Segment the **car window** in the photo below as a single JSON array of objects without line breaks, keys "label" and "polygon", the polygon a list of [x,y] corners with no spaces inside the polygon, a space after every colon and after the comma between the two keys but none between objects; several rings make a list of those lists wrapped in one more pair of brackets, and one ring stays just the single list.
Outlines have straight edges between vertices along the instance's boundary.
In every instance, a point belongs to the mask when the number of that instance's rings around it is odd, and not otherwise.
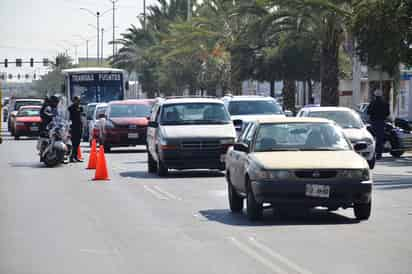
[{"label": "car window", "polygon": [[363,127],[363,123],[360,117],[357,113],[350,111],[312,111],[309,113],[309,117],[312,117],[325,118],[333,121],[343,128],[356,128],[358,129]]},{"label": "car window", "polygon": [[231,122],[228,114],[223,104],[217,103],[183,103],[181,104],[176,104],[164,105],[162,110],[161,119],[161,123],[167,125],[194,124],[227,124]]},{"label": "car window", "polygon": [[127,118],[134,117],[148,117],[150,114],[150,108],[148,105],[142,104],[112,104],[110,107],[109,112],[109,116],[112,118],[116,118],[123,117]]},{"label": "car window", "polygon": [[40,109],[36,109],[38,108],[34,109],[26,109],[20,110],[17,114],[17,116],[24,117],[31,117],[40,116]]},{"label": "car window", "polygon": [[228,108],[230,115],[248,115],[271,114],[283,114],[280,106],[273,100],[244,100],[240,101],[231,101]]},{"label": "car window", "polygon": [[345,138],[340,128],[330,123],[281,123],[279,124],[265,124],[261,125],[256,136],[255,147],[255,152],[270,151],[295,150],[311,151],[324,150],[350,150],[351,147]]},{"label": "car window", "polygon": [[99,107],[96,109],[96,113],[95,118],[98,119],[99,119],[99,115],[104,114],[106,113],[107,107],[108,106],[101,107],[103,106]]},{"label": "car window", "polygon": [[245,123],[242,125],[243,127],[242,131],[238,138],[239,142],[244,142],[245,139],[247,134],[248,134],[249,130],[252,125],[252,124],[250,121],[249,123]]},{"label": "car window", "polygon": [[246,135],[245,136],[244,140],[243,140],[245,144],[251,145],[253,140],[253,135],[254,137],[255,130],[257,126],[256,123],[252,123]]}]

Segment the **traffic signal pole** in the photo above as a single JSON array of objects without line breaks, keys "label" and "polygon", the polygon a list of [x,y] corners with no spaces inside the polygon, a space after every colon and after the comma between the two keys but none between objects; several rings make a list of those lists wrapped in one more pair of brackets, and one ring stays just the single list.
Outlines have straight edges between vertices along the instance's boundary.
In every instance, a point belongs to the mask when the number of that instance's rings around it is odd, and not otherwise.
[{"label": "traffic signal pole", "polygon": [[0,110],[0,145],[2,142],[2,124],[3,118],[2,119],[3,109],[4,105],[3,107],[2,92],[2,83],[0,80],[0,107],[1,105]]}]

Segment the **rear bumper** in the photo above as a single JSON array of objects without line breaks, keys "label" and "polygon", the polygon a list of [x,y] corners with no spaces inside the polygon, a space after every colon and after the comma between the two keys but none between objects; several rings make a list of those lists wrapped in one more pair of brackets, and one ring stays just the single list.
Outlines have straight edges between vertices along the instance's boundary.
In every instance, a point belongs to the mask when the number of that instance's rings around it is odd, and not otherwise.
[{"label": "rear bumper", "polygon": [[16,126],[14,133],[15,136],[22,136],[35,137],[40,136],[40,130],[33,131],[26,127],[24,127]]},{"label": "rear bumper", "polygon": [[[144,130],[139,131],[118,131],[106,132],[103,139],[106,144],[115,147],[139,145],[145,145],[146,143],[146,130]],[[136,133],[138,137],[136,139]]]},{"label": "rear bumper", "polygon": [[318,182],[320,183],[309,182],[309,184],[313,184],[326,185],[330,186],[330,194],[329,198],[324,198],[310,197],[306,196],[306,183],[298,182],[279,183],[275,182],[263,182],[257,181],[252,183],[252,189],[257,201],[261,203],[270,203],[276,205],[296,205],[312,207],[318,206],[333,207],[351,207],[355,203],[367,203],[371,201],[372,185],[372,181],[353,183]]}]

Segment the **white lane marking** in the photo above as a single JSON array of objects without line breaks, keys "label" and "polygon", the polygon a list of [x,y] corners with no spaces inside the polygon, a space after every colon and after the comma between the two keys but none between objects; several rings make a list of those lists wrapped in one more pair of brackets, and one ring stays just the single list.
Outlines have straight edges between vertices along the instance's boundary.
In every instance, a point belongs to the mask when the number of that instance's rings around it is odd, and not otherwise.
[{"label": "white lane marking", "polygon": [[168,200],[169,198],[163,194],[158,192],[151,188],[145,185],[144,184],[144,189],[152,194],[157,198],[161,200]]},{"label": "white lane marking", "polygon": [[242,251],[254,258],[256,260],[264,265],[270,269],[275,273],[280,273],[278,274],[287,273],[277,265],[272,262],[268,259],[262,256],[252,249],[245,244],[239,241],[233,237],[230,237],[231,242],[238,248]]},{"label": "white lane marking", "polygon": [[182,198],[178,197],[175,195],[165,190],[164,190],[158,186],[153,186],[154,190],[155,189],[162,194],[172,199],[179,200],[180,200],[181,202]]},{"label": "white lane marking", "polygon": [[312,274],[311,272],[305,269],[304,269],[288,259],[261,243],[257,241],[254,237],[249,237],[250,242],[257,248],[259,249],[268,255],[279,261],[298,273],[305,274]]}]

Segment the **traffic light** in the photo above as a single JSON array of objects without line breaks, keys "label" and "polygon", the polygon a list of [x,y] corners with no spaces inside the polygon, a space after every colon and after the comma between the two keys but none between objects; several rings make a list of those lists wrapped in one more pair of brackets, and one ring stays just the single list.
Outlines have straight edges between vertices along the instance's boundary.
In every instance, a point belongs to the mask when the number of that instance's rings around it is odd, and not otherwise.
[{"label": "traffic light", "polygon": [[33,79],[36,80],[36,74],[34,72],[33,77]]},{"label": "traffic light", "polygon": [[16,58],[16,67],[22,67],[22,59],[18,58],[17,60]]},{"label": "traffic light", "polygon": [[4,65],[7,69],[8,65],[8,59],[4,59]]},{"label": "traffic light", "polygon": [[49,65],[49,61],[48,58],[43,58],[43,66],[45,66],[45,67]]},{"label": "traffic light", "polygon": [[5,74],[1,74],[0,77],[1,80],[5,80],[6,76],[5,78],[6,75]]},{"label": "traffic light", "polygon": [[17,79],[20,80],[21,76],[20,74],[17,74]]},{"label": "traffic light", "polygon": [[33,67],[34,65],[34,59],[32,58],[30,58],[30,67]]},{"label": "traffic light", "polygon": [[58,57],[56,57],[56,60],[55,65],[58,67],[60,64],[60,58]]}]

